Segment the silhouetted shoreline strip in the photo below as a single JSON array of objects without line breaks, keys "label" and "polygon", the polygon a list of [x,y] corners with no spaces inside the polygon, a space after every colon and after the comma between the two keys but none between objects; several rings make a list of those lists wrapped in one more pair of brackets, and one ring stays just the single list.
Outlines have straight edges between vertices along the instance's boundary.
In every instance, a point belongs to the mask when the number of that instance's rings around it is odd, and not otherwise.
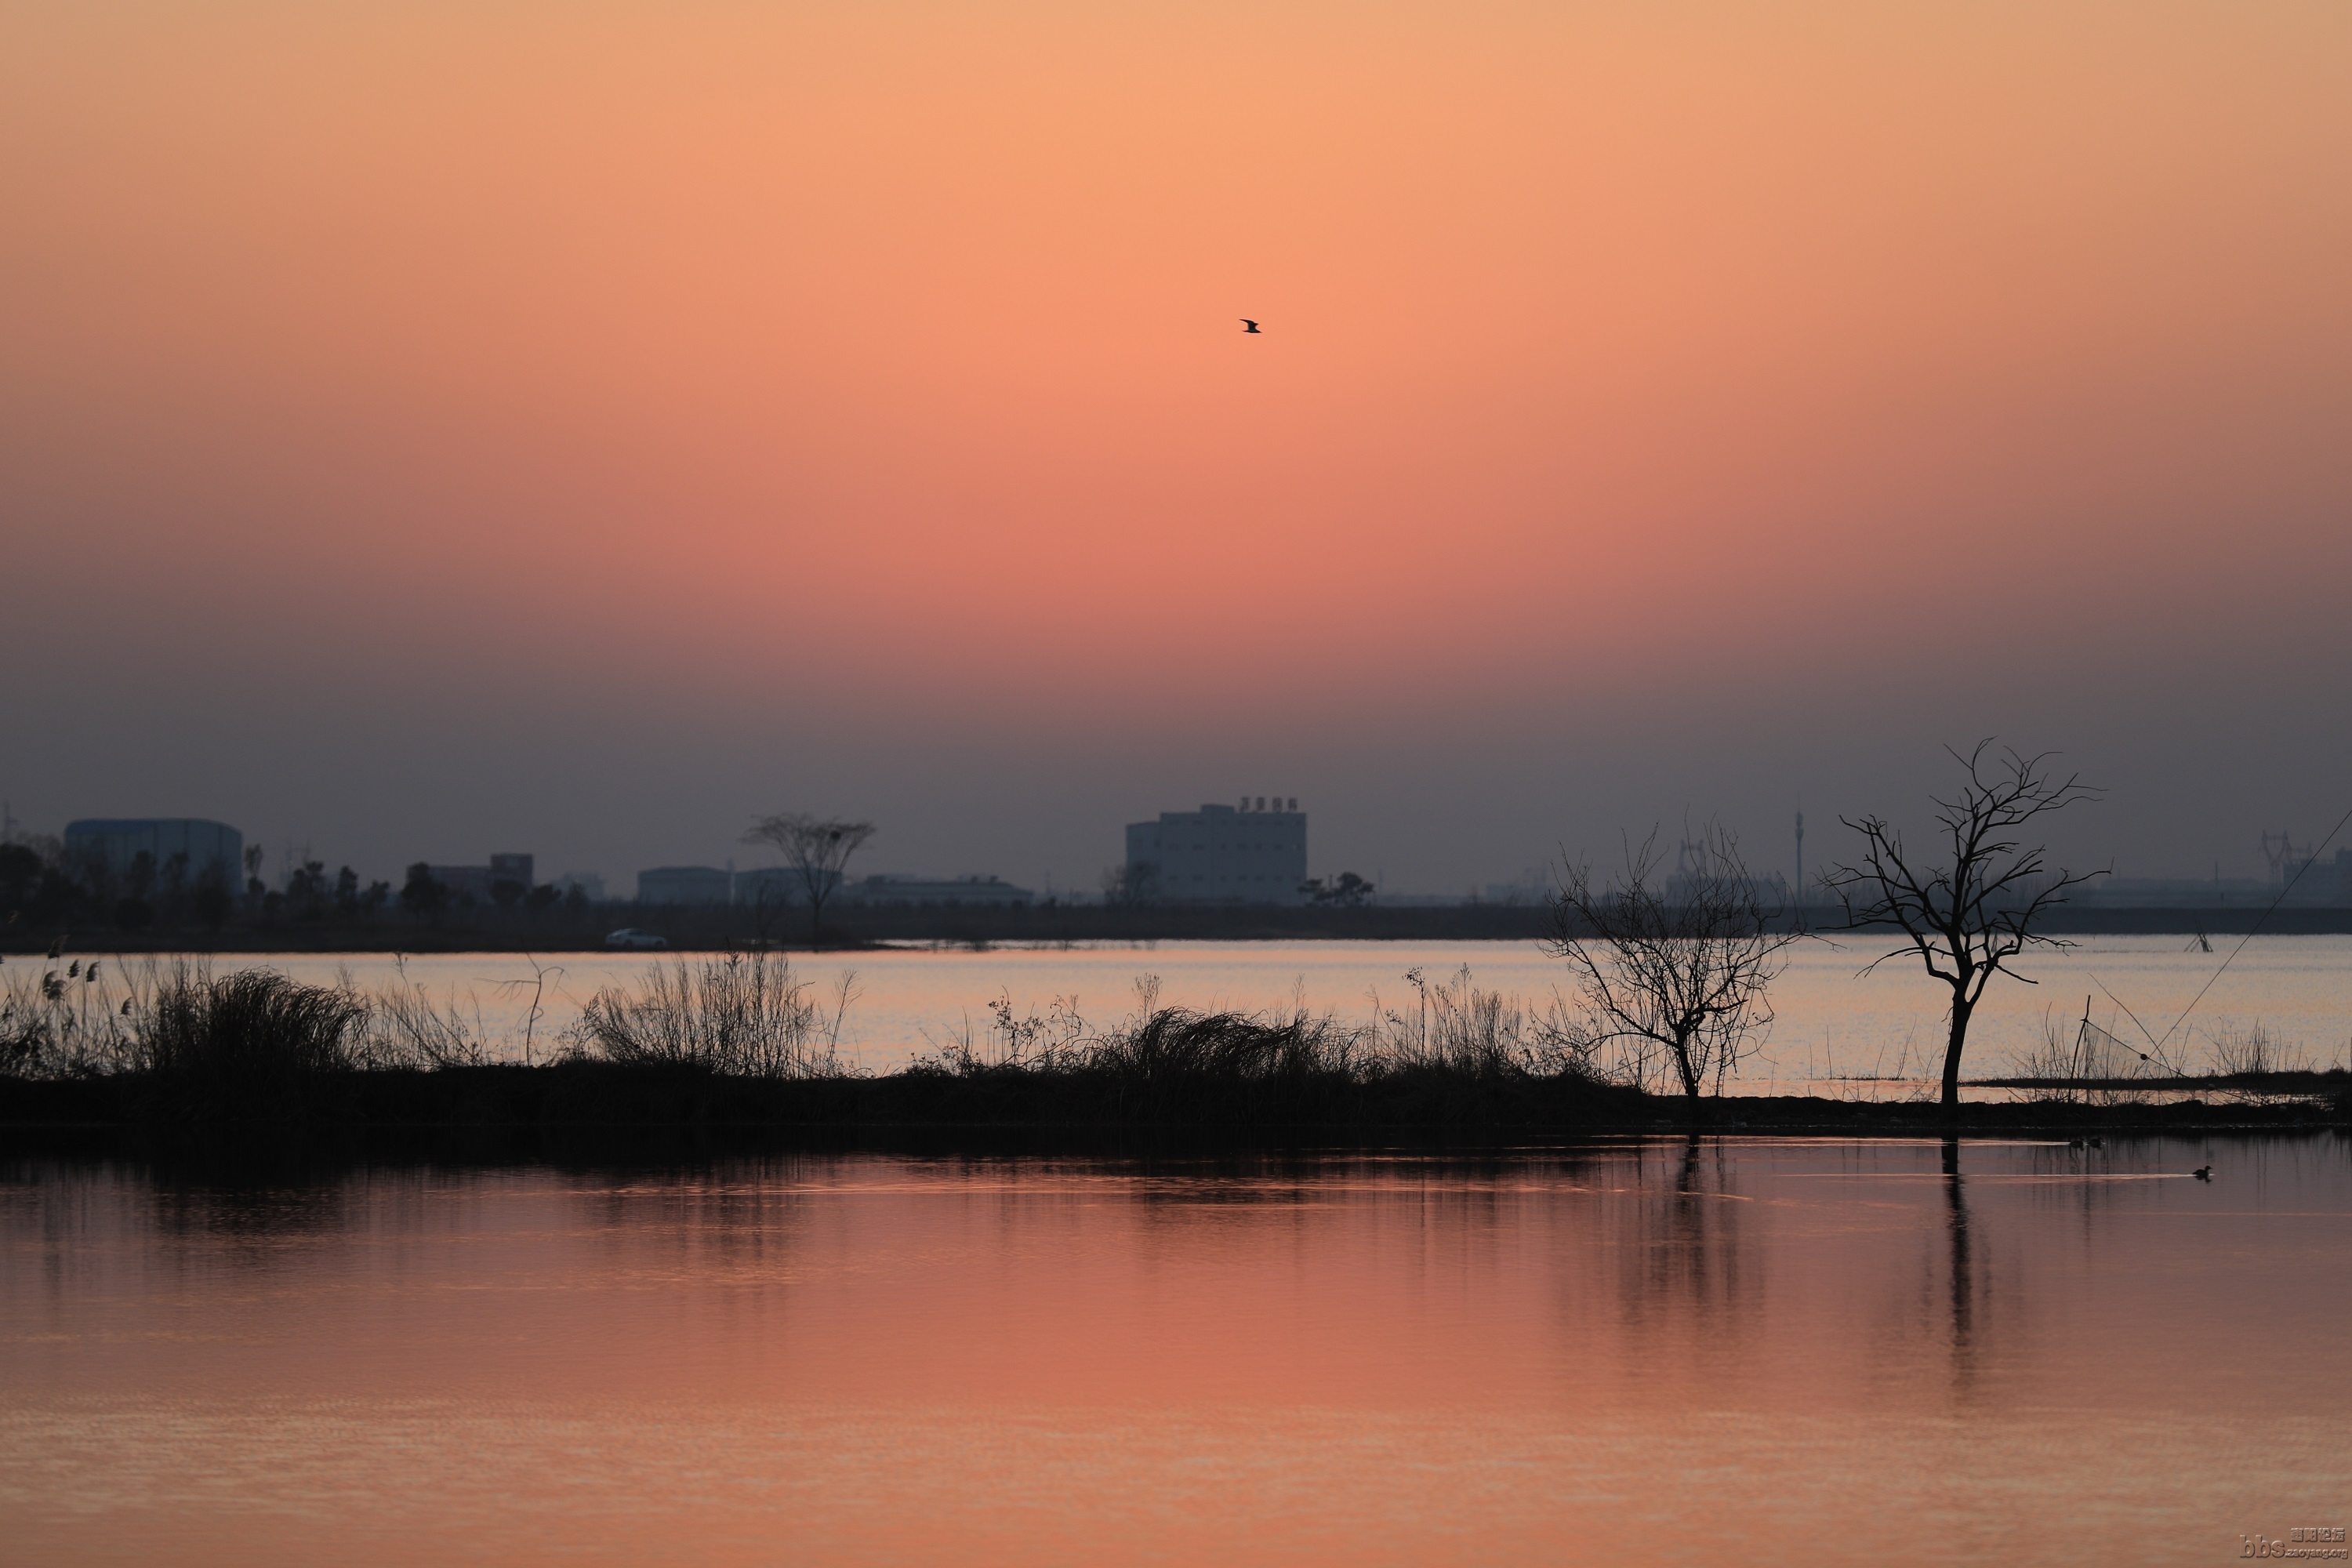
[{"label": "silhouetted shoreline strip", "polygon": [[1400,1072],[1369,1082],[1312,1078],[1257,1083],[1210,1077],[1148,1083],[1097,1071],[1025,1068],[912,1069],[882,1075],[771,1079],[735,1077],[694,1067],[571,1060],[561,1063],[329,1072],[255,1081],[202,1080],[149,1071],[61,1080],[0,1078],[0,1139],[11,1129],[187,1127],[314,1128],[730,1128],[787,1134],[853,1130],[1160,1131],[1276,1141],[1412,1137],[1481,1141],[1677,1130],[1915,1136],[1946,1133],[2352,1126],[2352,1084],[2344,1074],[2294,1075],[2295,1085],[2230,1087],[2294,1096],[2265,1103],[2177,1102],[2098,1105],[2042,1101],[1964,1105],[1956,1118],[1934,1103],[1767,1095],[1690,1100],[1566,1078],[1505,1080],[1437,1069]]}]

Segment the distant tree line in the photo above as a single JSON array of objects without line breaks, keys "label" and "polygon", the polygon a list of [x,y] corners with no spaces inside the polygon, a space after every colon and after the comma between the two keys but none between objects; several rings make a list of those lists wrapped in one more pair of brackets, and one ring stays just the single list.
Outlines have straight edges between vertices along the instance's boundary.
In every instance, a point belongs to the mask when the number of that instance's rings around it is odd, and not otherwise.
[{"label": "distant tree line", "polygon": [[[397,900],[400,910],[414,921],[438,922],[446,914],[473,912],[479,904],[470,892],[455,889],[434,875],[432,866],[421,861],[408,866]],[[573,914],[585,913],[592,904],[584,889],[575,883],[567,889],[550,884],[526,885],[516,879],[501,879],[489,884],[490,906],[496,910],[540,915],[560,909]],[[389,893],[389,884],[379,883],[371,888],[371,895],[379,888]]]},{"label": "distant tree line", "polygon": [[[427,863],[411,865],[397,892],[390,881],[364,879],[348,864],[330,871],[324,861],[305,858],[287,871],[281,887],[273,889],[261,879],[261,847],[248,846],[236,881],[215,866],[193,872],[184,852],[160,860],[144,849],[120,866],[95,853],[75,854],[55,837],[40,836],[0,843],[0,928],[18,934],[60,929],[216,933],[236,924],[272,929],[368,928],[401,920],[425,924],[473,909],[477,900],[435,878]],[[501,880],[489,888],[491,908],[531,915],[562,908],[577,915],[590,907],[584,891]]]},{"label": "distant tree line", "polygon": [[0,843],[0,925],[45,927],[68,922],[136,931],[152,927],[218,930],[236,913],[239,895],[218,868],[192,871],[186,853],[175,853],[160,860],[143,849],[119,868],[97,854],[76,855],[54,837],[36,837]]}]

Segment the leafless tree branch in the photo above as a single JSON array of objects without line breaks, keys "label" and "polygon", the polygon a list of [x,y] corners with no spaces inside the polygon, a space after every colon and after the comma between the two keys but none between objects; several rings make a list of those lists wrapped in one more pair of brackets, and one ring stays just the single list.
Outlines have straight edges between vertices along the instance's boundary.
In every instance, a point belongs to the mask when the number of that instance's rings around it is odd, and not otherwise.
[{"label": "leafless tree branch", "polygon": [[1864,967],[1865,974],[1891,958],[1916,954],[1927,974],[1949,987],[1952,997],[1941,1097],[1948,1107],[1958,1104],[1958,1073],[1970,1016],[1992,976],[2004,973],[2032,984],[2007,964],[2031,945],[2063,947],[2072,944],[2036,929],[2067,894],[2103,872],[2051,871],[2044,846],[2025,846],[2021,829],[2051,814],[2103,795],[2074,773],[2060,778],[2050,765],[2051,752],[2028,756],[2009,749],[1989,762],[1990,738],[1965,753],[1946,748],[1963,769],[1963,784],[1952,797],[1932,796],[1942,841],[1932,859],[1912,857],[1899,831],[1877,815],[1840,819],[1864,837],[1858,859],[1832,867],[1822,883],[1841,900],[1847,929],[1894,926],[1905,940]]},{"label": "leafless tree branch", "polygon": [[772,847],[797,875],[808,901],[812,944],[820,939],[823,905],[843,880],[850,857],[877,831],[872,823],[835,818],[821,818],[808,813],[785,813],[758,818],[741,841]]},{"label": "leafless tree branch", "polygon": [[1744,865],[1730,830],[1710,824],[1697,840],[1685,844],[1683,862],[1671,880],[1662,879],[1656,831],[1637,848],[1628,842],[1621,872],[1598,885],[1589,867],[1566,867],[1552,909],[1551,952],[1570,962],[1595,1025],[1594,1042],[1615,1041],[1635,1052],[1637,1071],[1662,1058],[1686,1096],[1696,1099],[1711,1083],[1716,1092],[1773,1019],[1765,990],[1780,967],[1777,956],[1796,933],[1776,931],[1779,900],[1768,903]]}]

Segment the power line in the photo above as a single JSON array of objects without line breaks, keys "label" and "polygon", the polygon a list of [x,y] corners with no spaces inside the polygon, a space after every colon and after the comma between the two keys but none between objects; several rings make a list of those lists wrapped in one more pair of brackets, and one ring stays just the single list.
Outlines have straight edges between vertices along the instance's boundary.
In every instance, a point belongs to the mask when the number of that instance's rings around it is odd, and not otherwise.
[{"label": "power line", "polygon": [[2159,1051],[2164,1041],[2168,1041],[2224,972],[2290,893],[2305,874],[2352,820],[2352,808],[2347,808],[2330,833],[2285,881],[2279,895],[2252,925],[2158,1043]]}]

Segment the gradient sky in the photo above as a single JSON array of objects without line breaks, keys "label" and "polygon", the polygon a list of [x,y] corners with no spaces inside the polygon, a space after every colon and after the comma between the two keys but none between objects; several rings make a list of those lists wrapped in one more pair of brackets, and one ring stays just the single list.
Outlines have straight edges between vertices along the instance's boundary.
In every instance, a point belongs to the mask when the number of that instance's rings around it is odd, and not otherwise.
[{"label": "gradient sky", "polygon": [[2351,802],[2352,6],[2284,4],[817,4],[14,3],[0,12],[0,792],[35,829],[89,814],[204,814],[368,871],[532,849],[545,873],[723,859],[753,812],[803,807],[877,819],[868,867],[1092,886],[1132,817],[1277,790],[1310,809],[1313,868],[1452,890],[1686,813],[1723,815],[1775,866],[1801,806],[1823,856],[1839,810],[1906,811],[1949,768],[1937,748],[1986,734],[2060,750],[2112,795],[2065,826],[2066,852],[2137,874],[2254,873],[2263,827],[2319,837]]}]

